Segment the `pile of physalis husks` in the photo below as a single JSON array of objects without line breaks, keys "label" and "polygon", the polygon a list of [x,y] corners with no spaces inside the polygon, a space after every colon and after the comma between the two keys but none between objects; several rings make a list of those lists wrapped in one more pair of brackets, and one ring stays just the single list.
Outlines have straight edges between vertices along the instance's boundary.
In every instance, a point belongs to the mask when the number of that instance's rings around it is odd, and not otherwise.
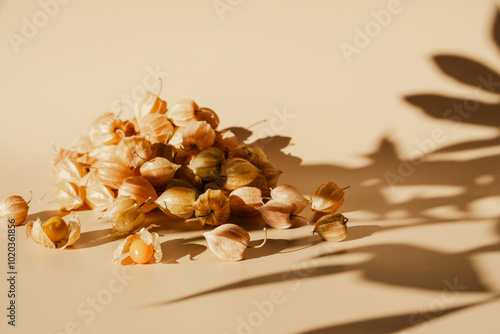
[{"label": "pile of physalis husks", "polygon": [[[70,211],[77,210],[85,204],[94,210],[105,211],[103,219],[112,223],[114,235],[139,233],[134,242],[152,241],[139,247],[152,256],[158,247],[154,247],[156,237],[147,232],[146,213],[157,208],[169,217],[176,219],[187,219],[195,216],[202,225],[222,225],[227,223],[231,212],[239,216],[248,217],[260,214],[269,227],[284,229],[293,225],[294,218],[310,203],[313,210],[330,214],[334,214],[343,202],[344,192],[333,182],[322,185],[307,199],[292,185],[277,185],[281,171],[271,164],[262,149],[241,144],[230,130],[218,130],[219,118],[213,110],[199,107],[192,99],[182,99],[167,109],[167,103],[154,94],[146,91],[137,103],[132,119],[124,120],[112,113],[106,113],[94,120],[88,136],[79,137],[67,148],[58,150],[53,169],[57,182],[51,194],[62,210]],[[249,238],[236,221],[221,230],[214,229],[207,239],[211,250],[218,254],[224,249],[226,253],[235,247],[245,248]],[[345,238],[345,218],[337,216],[329,220],[327,215],[321,222],[323,226],[314,229],[326,239],[339,241]],[[239,255],[218,256],[225,259],[242,259]],[[120,247],[131,247],[131,243],[126,242]],[[333,233],[338,237],[332,238],[329,234]],[[120,248],[116,254],[123,254]]]}]

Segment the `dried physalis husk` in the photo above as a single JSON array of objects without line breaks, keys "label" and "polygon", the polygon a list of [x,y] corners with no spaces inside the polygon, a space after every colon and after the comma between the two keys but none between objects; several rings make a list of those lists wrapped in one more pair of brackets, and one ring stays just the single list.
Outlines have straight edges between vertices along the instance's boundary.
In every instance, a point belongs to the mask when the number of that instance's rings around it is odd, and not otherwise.
[{"label": "dried physalis husk", "polygon": [[265,228],[266,236],[261,245],[250,247],[248,245],[250,238],[249,234],[242,228],[234,224],[224,224],[211,231],[202,233],[205,238],[206,238],[208,246],[213,253],[220,259],[226,261],[238,261],[243,259],[245,250],[248,248],[258,248],[263,246],[267,239],[267,232]]},{"label": "dried physalis husk", "polygon": [[209,147],[196,155],[192,158],[189,164],[189,168],[193,171],[194,174],[198,176],[204,181],[212,181],[218,178],[220,173],[220,167],[224,159],[224,153],[220,149],[213,147]]},{"label": "dried physalis husk", "polygon": [[83,155],[89,153],[93,148],[93,146],[89,136],[84,135],[84,136],[77,137],[68,147],[68,149]]},{"label": "dried physalis husk", "polygon": [[105,114],[96,119],[91,126],[90,131],[90,139],[94,148],[103,145],[112,145],[116,144],[121,141],[125,134],[124,131],[125,129],[124,124],[117,116],[112,113],[105,113]]},{"label": "dried physalis husk", "polygon": [[176,149],[173,145],[162,143],[153,143],[151,147],[153,154],[154,157],[159,157],[164,158],[170,161],[175,163],[176,153]]},{"label": "dried physalis husk", "polygon": [[143,228],[135,234],[127,236],[117,247],[113,253],[112,261],[118,264],[128,257],[130,257],[133,262],[139,264],[149,263],[154,258],[154,263],[159,263],[163,257],[159,235],[154,232],[150,232],[145,228]]},{"label": "dried physalis husk", "polygon": [[79,184],[82,178],[87,172],[86,167],[82,164],[68,158],[64,158],[57,163],[53,168],[53,173],[57,180],[67,181]]},{"label": "dried physalis husk", "polygon": [[143,117],[140,124],[140,131],[141,135],[147,138],[152,143],[167,142],[173,135],[174,131],[174,127],[167,117],[168,116],[158,113],[150,114]]},{"label": "dried physalis husk", "polygon": [[221,167],[221,176],[225,181],[224,188],[228,190],[234,190],[241,187],[249,185],[260,173],[259,169],[246,160],[241,158],[232,158],[225,160]]},{"label": "dried physalis husk", "polygon": [[309,204],[309,200],[305,198],[297,188],[291,185],[280,185],[271,190],[270,194],[272,199],[287,200],[295,204],[295,209],[292,214],[296,215],[303,211],[308,204]]},{"label": "dried physalis husk", "polygon": [[107,160],[101,160],[94,163],[93,168],[96,168],[97,170],[99,180],[105,185],[113,189],[118,189],[122,183],[125,178],[129,177],[134,175],[132,171],[128,165],[124,163],[121,159],[115,158]]},{"label": "dried physalis husk", "polygon": [[196,115],[197,120],[206,122],[215,130],[218,126],[220,122],[218,115],[212,110],[208,108],[201,108],[195,112],[195,117]]},{"label": "dried physalis husk", "polygon": [[113,236],[131,233],[136,230],[143,225],[146,219],[145,214],[142,208],[143,205],[147,204],[150,199],[148,199],[140,205],[136,204],[130,208],[123,211],[117,212],[114,216],[113,223],[113,227],[111,233]]},{"label": "dried physalis husk", "polygon": [[236,136],[232,131],[228,130],[224,130],[216,132],[216,137],[215,141],[213,145],[221,150],[221,151],[226,152],[226,151],[233,152],[235,148],[237,148],[240,144]]},{"label": "dried physalis husk", "polygon": [[231,192],[229,196],[230,202],[230,210],[237,215],[245,217],[249,217],[257,215],[259,213],[256,208],[262,205],[262,192],[259,188],[255,187],[242,187]]},{"label": "dried physalis husk", "polygon": [[28,204],[30,203],[31,199],[27,202],[20,196],[14,195],[15,196],[10,196],[3,200],[0,204],[0,217],[9,221],[15,220],[12,223],[16,226],[20,225],[25,221],[28,214],[29,208]]},{"label": "dried physalis husk", "polygon": [[333,213],[337,211],[339,207],[343,204],[344,200],[344,192],[334,181],[324,184],[319,187],[312,193],[311,198],[311,206],[313,210],[325,213]]},{"label": "dried physalis husk", "polygon": [[138,205],[136,199],[131,197],[121,195],[123,196],[118,195],[113,201],[107,209],[103,216],[99,218],[106,221],[113,222],[117,214],[127,211]]},{"label": "dried physalis husk", "polygon": [[125,135],[125,137],[128,137],[138,135],[140,132],[139,128],[139,124],[136,118],[134,116],[132,119],[128,120],[126,120],[124,124],[125,130],[124,129]]},{"label": "dried physalis husk", "polygon": [[287,200],[280,200],[272,199],[262,206],[261,206],[256,209],[260,212],[265,223],[274,228],[279,229],[286,229],[292,226],[293,222],[291,218],[292,213],[294,212],[296,208],[294,204]]},{"label": "dried physalis husk", "polygon": [[211,126],[207,122],[203,121],[193,121],[186,124],[182,132],[183,144],[183,148],[187,151],[201,151],[213,145],[215,138],[215,133]]},{"label": "dried physalis husk", "polygon": [[118,189],[118,195],[128,196],[136,199],[138,203],[142,203],[150,198],[151,202],[144,205],[142,209],[145,213],[150,211],[156,208],[152,202],[156,200],[158,196],[157,197],[156,191],[149,181],[144,178],[140,176],[132,176],[124,179],[121,185]]},{"label": "dried physalis husk", "polygon": [[60,207],[61,210],[69,211],[78,209],[80,207],[84,204],[85,190],[81,187],[74,183],[65,181],[58,181],[55,187],[52,191],[52,195],[53,197]]},{"label": "dried physalis husk", "polygon": [[75,160],[78,162],[85,164],[91,165],[98,161],[103,160],[108,160],[112,159],[116,157],[116,151],[117,145],[104,145],[93,149],[88,153]]},{"label": "dried physalis husk", "polygon": [[197,200],[193,203],[193,207],[195,210],[195,214],[202,225],[220,225],[226,223],[230,215],[229,198],[225,195],[219,190],[213,190],[209,189],[206,192],[199,196]]},{"label": "dried physalis husk", "polygon": [[169,181],[173,178],[176,172],[181,166],[173,163],[166,159],[161,157],[157,157],[144,163],[140,168],[140,172],[141,176],[150,182],[152,186],[156,189],[164,189]]},{"label": "dried physalis husk", "polygon": [[71,160],[77,160],[81,158],[82,154],[72,150],[60,148],[58,150],[54,145],[54,149],[56,153],[55,157],[53,161],[53,166],[57,165],[58,162],[65,158],[67,158]]},{"label": "dried physalis husk", "polygon": [[195,111],[199,109],[197,105],[193,100],[189,99],[181,99],[174,104],[167,112],[167,117],[177,126],[183,126],[192,121],[197,120],[197,118],[195,115]]},{"label": "dried physalis husk", "polygon": [[273,166],[268,162],[259,162],[257,166],[262,172],[267,181],[268,185],[269,188],[273,188],[277,186],[278,180],[282,172],[281,170],[276,168]]},{"label": "dried physalis husk", "polygon": [[151,147],[151,143],[143,136],[133,136],[124,138],[118,145],[116,155],[120,159],[129,166],[135,168],[139,167],[145,162],[152,158],[153,154]]},{"label": "dried physalis husk", "polygon": [[187,165],[181,165],[181,166],[177,171],[174,178],[183,180],[187,182],[198,191],[201,192],[203,189],[203,183],[202,179],[198,176],[194,174],[193,170]]},{"label": "dried physalis husk", "polygon": [[257,161],[257,165],[264,163],[269,162],[268,159],[267,155],[264,152],[260,147],[249,147],[249,152],[250,150],[251,154],[255,156]]},{"label": "dried physalis husk", "polygon": [[190,156],[190,152],[189,152],[184,149],[183,142],[183,135],[184,127],[177,127],[174,131],[174,133],[172,137],[168,142],[168,144],[173,146],[176,150],[175,155],[175,162],[178,163],[184,163],[189,156]]},{"label": "dried physalis husk", "polygon": [[102,182],[98,181],[93,183],[85,188],[85,203],[92,209],[96,211],[103,211],[107,209],[113,202],[115,198],[114,192],[107,186],[105,186]]},{"label": "dried physalis husk", "polygon": [[316,223],[314,228],[313,233],[318,233],[324,240],[329,241],[336,241],[336,242],[344,240],[347,236],[347,225],[348,219],[341,214],[337,213],[330,213],[320,218]]},{"label": "dried physalis husk", "polygon": [[270,189],[267,183],[267,181],[263,174],[262,173],[258,175],[257,176],[251,183],[250,182],[247,186],[251,187],[255,187],[261,190],[263,198],[264,197],[269,197],[270,195]]},{"label": "dried physalis husk", "polygon": [[[136,120],[141,123],[143,118],[147,115],[156,113],[161,114],[165,114],[166,112],[167,103],[159,98],[159,94],[154,94],[146,90],[139,99],[136,104],[134,112]],[[161,86],[160,89],[161,92]]]},{"label": "dried physalis husk", "polygon": [[167,189],[158,197],[154,203],[161,210],[166,214],[171,217],[179,219],[185,219],[189,218],[193,215],[194,211],[193,204],[195,202],[197,194],[196,190],[193,188],[182,186],[174,186]]},{"label": "dried physalis husk", "polygon": [[54,248],[63,249],[72,245],[80,238],[80,220],[74,213],[67,223],[60,217],[52,217],[46,221],[42,221],[38,217],[36,221],[29,221],[26,227],[26,233],[28,238],[31,237],[36,242],[48,248]]}]

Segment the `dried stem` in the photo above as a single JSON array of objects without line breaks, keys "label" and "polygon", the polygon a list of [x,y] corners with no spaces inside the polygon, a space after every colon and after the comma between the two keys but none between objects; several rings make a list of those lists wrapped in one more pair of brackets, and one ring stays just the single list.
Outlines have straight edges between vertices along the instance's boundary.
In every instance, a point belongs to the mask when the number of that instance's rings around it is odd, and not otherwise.
[{"label": "dried stem", "polygon": [[257,249],[255,248],[260,248],[265,245],[265,244],[267,241],[267,229],[265,226],[263,229],[265,233],[265,237],[262,243],[258,245],[254,246],[247,246],[247,248],[252,248]]}]

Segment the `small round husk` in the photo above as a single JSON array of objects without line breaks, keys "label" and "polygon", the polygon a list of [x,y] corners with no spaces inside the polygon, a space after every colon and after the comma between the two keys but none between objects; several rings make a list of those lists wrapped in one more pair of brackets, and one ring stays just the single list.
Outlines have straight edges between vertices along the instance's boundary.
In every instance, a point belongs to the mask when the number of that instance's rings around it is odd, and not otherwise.
[{"label": "small round husk", "polygon": [[270,194],[273,199],[284,199],[289,201],[295,204],[295,209],[291,214],[297,215],[305,209],[309,203],[309,200],[305,198],[297,188],[291,185],[280,185],[271,190]]},{"label": "small round husk", "polygon": [[135,198],[138,203],[143,203],[147,201],[145,200],[151,199],[151,201],[143,206],[142,209],[144,212],[148,212],[154,209],[156,207],[153,203],[158,197],[154,188],[149,181],[144,178],[140,176],[133,176],[125,179],[121,185],[118,190],[118,195],[127,196]]},{"label": "small round husk", "polygon": [[109,188],[111,187],[106,186],[101,182],[97,182],[85,188],[85,203],[92,209],[96,211],[103,211],[107,209],[113,202],[115,198],[115,193]]},{"label": "small round husk", "polygon": [[329,241],[333,241],[338,242],[344,240],[347,236],[347,225],[348,219],[341,214],[337,213],[330,213],[320,218],[316,223],[314,228],[313,233],[318,233],[324,240]]},{"label": "small round husk", "polygon": [[168,109],[166,116],[171,120],[174,125],[179,126],[183,126],[192,121],[198,120],[195,115],[195,111],[199,109],[198,105],[191,99],[182,99],[178,101],[172,106]]},{"label": "small round husk", "polygon": [[241,158],[232,158],[225,160],[221,167],[221,176],[225,181],[224,188],[228,190],[234,190],[241,187],[249,185],[260,173],[259,169],[246,160]]},{"label": "small round husk", "polygon": [[166,112],[167,103],[159,98],[158,94],[156,94],[146,91],[139,99],[136,104],[134,112],[136,120],[140,123],[144,117],[150,114],[154,114],[156,113],[161,114],[165,114]]},{"label": "small round husk", "polygon": [[194,153],[204,150],[213,145],[215,138],[215,133],[211,126],[207,122],[203,121],[193,121],[186,124],[182,132],[183,148],[187,151],[194,151]]},{"label": "small round husk", "polygon": [[155,189],[164,189],[167,184],[174,176],[176,172],[181,166],[173,163],[166,159],[167,158],[158,157],[144,163],[140,168],[140,172],[141,176],[148,180]]},{"label": "small round husk", "polygon": [[254,216],[260,214],[256,208],[262,206],[262,192],[259,188],[255,187],[243,187],[233,191],[229,194],[230,204],[230,211],[239,216],[245,217],[249,217]]},{"label": "small round husk", "polygon": [[336,183],[332,181],[322,185],[313,192],[311,196],[311,206],[312,210],[313,210],[325,213],[333,213],[337,211],[344,202],[344,192]]},{"label": "small round husk", "polygon": [[115,219],[117,214],[127,211],[138,205],[138,204],[135,198],[127,196],[119,195],[113,201],[107,209],[103,216],[99,218],[112,223]]},{"label": "small round husk", "polygon": [[117,116],[112,113],[106,113],[96,119],[91,126],[90,131],[90,139],[94,148],[103,145],[113,145],[118,143],[123,139],[125,129],[124,124]]},{"label": "small round husk", "polygon": [[224,153],[216,147],[209,147],[194,156],[189,163],[189,167],[195,175],[199,176],[203,181],[212,181],[218,178],[220,173],[220,167],[224,159]]},{"label": "small round husk", "polygon": [[195,112],[195,117],[196,115],[197,120],[206,122],[215,130],[218,126],[220,122],[218,115],[211,109],[207,108],[201,108]]},{"label": "small round husk", "polygon": [[28,214],[29,208],[28,204],[31,200],[27,202],[20,196],[14,195],[15,196],[10,196],[3,200],[0,204],[0,218],[6,219],[8,222],[14,220],[13,225],[18,226],[25,221]]},{"label": "small round husk", "polygon": [[131,246],[133,242],[139,239],[143,240],[147,245],[152,245],[154,250],[153,257],[155,263],[159,263],[163,257],[160,241],[159,235],[154,232],[149,232],[146,228],[142,228],[140,231],[135,234],[127,236],[117,247],[113,253],[112,261],[117,264],[122,262],[126,258],[129,256],[130,245]]},{"label": "small round husk", "polygon": [[193,203],[193,207],[195,210],[195,214],[202,225],[220,225],[226,223],[229,217],[230,213],[229,198],[225,195],[220,190],[216,190],[208,189],[206,192],[199,196],[197,200]]},{"label": "small round husk", "polygon": [[156,200],[154,204],[167,215],[173,218],[180,219],[185,219],[189,218],[193,215],[194,211],[193,204],[195,202],[197,194],[195,189],[191,187],[179,186],[174,186],[164,191]]},{"label": "small round husk", "polygon": [[292,212],[295,210],[295,205],[291,202],[287,200],[280,200],[272,199],[262,206],[261,206],[256,209],[260,212],[265,223],[270,226],[277,229],[285,229],[290,228],[293,224],[291,217]]},{"label": "small round husk", "polygon": [[61,210],[67,211],[76,210],[84,204],[85,190],[81,187],[74,183],[63,181],[59,181],[56,186],[52,191],[52,195],[55,200],[59,206]]},{"label": "small round husk", "polygon": [[103,184],[108,186],[113,189],[118,189],[121,185],[124,179],[134,175],[130,167],[121,160],[117,158],[113,158],[108,160],[101,160],[94,163],[92,167],[97,169],[98,177]]},{"label": "small round husk", "polygon": [[151,144],[145,137],[141,136],[133,136],[124,138],[118,145],[116,155],[119,158],[126,164],[131,167],[136,168],[140,167],[142,164],[152,158],[153,154],[151,148]]},{"label": "small round husk", "polygon": [[161,142],[163,143],[168,141],[173,135],[174,127],[167,117],[168,116],[157,113],[153,113],[145,116],[141,121],[140,126],[140,130],[141,136],[145,136],[152,144]]},{"label": "small round husk", "polygon": [[61,241],[54,242],[48,237],[43,228],[46,221],[42,221],[38,217],[36,221],[29,221],[26,227],[26,234],[28,238],[31,237],[35,242],[44,246],[48,248],[54,248],[63,249],[72,245],[79,239],[80,235],[80,221],[78,217],[74,213],[67,223],[68,231],[65,237]]}]

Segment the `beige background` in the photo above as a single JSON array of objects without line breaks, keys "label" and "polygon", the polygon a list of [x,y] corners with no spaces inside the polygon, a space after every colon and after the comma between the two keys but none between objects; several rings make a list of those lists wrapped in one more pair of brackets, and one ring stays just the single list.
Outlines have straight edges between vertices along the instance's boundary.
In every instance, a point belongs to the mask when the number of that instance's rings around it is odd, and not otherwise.
[{"label": "beige background", "polygon": [[[340,50],[341,43],[355,44],[356,29],[376,28],[372,11],[388,10],[393,1],[104,1],[73,1],[50,8],[52,15],[46,22],[39,1],[0,1],[1,80],[0,197],[34,194],[29,218],[46,218],[59,212],[49,198],[38,201],[54,185],[51,173],[52,145],[65,146],[88,128],[93,119],[105,111],[118,111],[121,98],[125,115],[131,114],[127,96],[158,87],[152,77],[163,77],[162,97],[169,103],[186,96],[219,112],[222,127],[252,127],[249,142],[260,139],[272,162],[285,171],[280,183],[291,183],[307,194],[320,184],[333,179],[342,185],[351,185],[342,210],[350,220],[350,238],[339,244],[316,243],[318,238],[309,234],[313,226],[297,224],[292,230],[269,230],[269,242],[263,249],[247,251],[247,259],[236,264],[218,261],[200,237],[199,224],[164,223],[161,229],[165,261],[158,265],[125,267],[125,274],[131,277],[120,292],[114,278],[123,269],[111,263],[111,253],[119,241],[102,239],[110,227],[97,221],[98,213],[80,212],[84,234],[75,248],[62,251],[47,250],[24,238],[24,227],[17,228],[18,314],[16,329],[6,325],[6,280],[0,279],[1,333],[133,333],[143,331],[177,333],[439,333],[499,333],[500,284],[499,95],[476,89],[481,78],[499,82],[499,46],[494,40],[498,1],[459,1],[401,0],[398,11],[349,62]],[[481,100],[472,113],[455,124],[442,119],[447,109],[465,101]],[[23,26],[35,18],[40,26],[16,48],[10,41],[23,35]],[[1,227],[0,266],[6,273],[6,228]],[[91,317],[87,303],[95,297],[106,304]],[[254,241],[263,238],[258,224],[246,222]],[[391,188],[386,179],[387,173],[400,174],[399,182]],[[223,3],[227,11],[219,14],[214,5]],[[425,154],[425,162],[412,160]],[[277,115],[290,114],[283,122]]]}]

